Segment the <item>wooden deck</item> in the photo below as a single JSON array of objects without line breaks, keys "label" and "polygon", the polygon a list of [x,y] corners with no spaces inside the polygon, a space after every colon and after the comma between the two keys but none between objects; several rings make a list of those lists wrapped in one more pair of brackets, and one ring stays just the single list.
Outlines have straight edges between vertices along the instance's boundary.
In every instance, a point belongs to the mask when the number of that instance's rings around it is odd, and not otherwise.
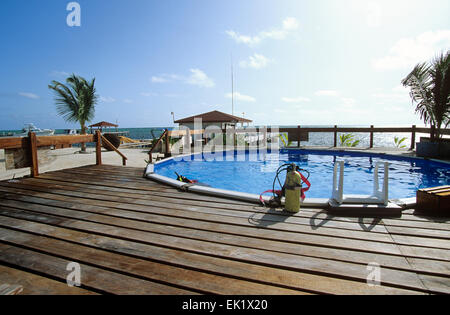
[{"label": "wooden deck", "polygon": [[[293,217],[252,204],[181,192],[142,178],[143,169],[102,165],[77,168],[43,174],[35,178],[26,178],[0,182],[0,284],[23,285],[23,294],[237,294],[265,295],[278,294],[411,294],[450,293],[450,219],[435,219],[413,215],[413,211],[405,211],[400,219],[347,218],[331,216],[321,209],[304,209]],[[66,286],[67,264],[75,261],[81,265],[81,288]],[[369,286],[366,282],[374,263],[379,264],[381,285]]]}]

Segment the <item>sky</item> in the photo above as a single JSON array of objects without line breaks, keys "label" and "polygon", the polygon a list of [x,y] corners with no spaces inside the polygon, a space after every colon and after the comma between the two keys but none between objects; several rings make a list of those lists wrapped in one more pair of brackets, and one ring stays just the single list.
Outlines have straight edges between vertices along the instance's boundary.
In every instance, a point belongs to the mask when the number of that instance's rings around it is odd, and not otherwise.
[{"label": "sky", "polygon": [[[0,70],[0,130],[19,129],[29,121],[42,128],[74,128],[77,124],[65,122],[57,113],[53,93],[48,87],[53,79],[62,82],[73,73],[89,80],[95,78],[99,98],[93,123],[100,121],[118,122],[122,128],[173,126],[172,111],[176,119],[215,110],[232,114],[231,73],[233,67],[234,87],[234,114],[253,120],[253,125],[361,125],[392,126],[423,125],[412,104],[408,92],[400,83],[417,63],[430,60],[440,52],[450,49],[450,0],[407,1],[397,0],[362,1],[358,0],[134,0],[2,0],[0,4]],[[80,9],[77,21],[71,2],[76,2]]]}]

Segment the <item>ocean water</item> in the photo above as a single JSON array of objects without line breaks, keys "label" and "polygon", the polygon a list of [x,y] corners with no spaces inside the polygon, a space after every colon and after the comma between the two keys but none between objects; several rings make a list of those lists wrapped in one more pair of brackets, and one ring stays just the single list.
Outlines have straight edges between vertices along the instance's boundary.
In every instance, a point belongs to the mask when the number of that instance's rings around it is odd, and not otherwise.
[{"label": "ocean water", "polygon": [[[141,128],[119,128],[117,131],[123,132],[127,132],[127,137],[137,140],[152,139],[159,138],[165,129],[174,129],[171,127],[145,127]],[[394,138],[399,137],[400,139],[404,137],[406,138],[401,144],[409,148],[411,140],[411,133],[374,133],[374,147],[395,147]],[[301,142],[301,145],[310,146],[333,146],[333,133],[309,133],[309,142]],[[354,140],[360,140],[358,147],[368,147],[370,139],[369,133],[354,133]],[[20,130],[0,130],[0,136],[9,134],[10,133],[20,133]],[[60,135],[67,133],[67,129],[56,129],[54,133]],[[428,134],[420,134],[416,133],[416,141],[420,141],[420,137],[428,136]],[[334,127],[332,126],[305,126],[303,127]],[[339,137],[342,133],[338,133],[338,144],[339,142]],[[297,127],[295,126],[279,126],[282,127]],[[115,127],[110,129],[112,131],[116,131]],[[368,126],[360,126],[364,128]]]},{"label": "ocean water", "polygon": [[[150,139],[159,138],[163,132],[165,128],[163,127],[154,127],[150,128],[118,128],[117,131],[114,127],[109,130],[112,132],[120,131],[118,132],[127,132],[126,136],[132,139],[139,140]],[[55,134],[64,134],[68,131],[67,130],[61,129],[57,129],[56,131],[55,129]]]},{"label": "ocean water", "polygon": [[[159,138],[164,131],[165,127],[153,127],[149,128],[119,128],[116,130],[115,128],[111,128],[110,131],[115,132],[117,131],[122,132],[127,132],[126,136],[132,139],[139,140]],[[19,130],[0,130],[0,136],[4,135],[20,133],[23,131]],[[60,135],[67,134],[68,129],[55,129],[55,135]],[[79,133],[81,129],[77,129]]]}]

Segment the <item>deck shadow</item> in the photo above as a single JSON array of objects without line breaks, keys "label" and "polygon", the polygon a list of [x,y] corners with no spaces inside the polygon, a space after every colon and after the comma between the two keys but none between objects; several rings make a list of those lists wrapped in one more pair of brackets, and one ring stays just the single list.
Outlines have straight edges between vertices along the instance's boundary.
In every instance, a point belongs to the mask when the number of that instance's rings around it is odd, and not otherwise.
[{"label": "deck shadow", "polygon": [[[335,216],[330,214],[325,210],[321,210],[323,211],[318,212],[312,216],[311,215],[310,221],[310,225],[313,230],[316,230],[323,226],[330,220],[334,218]],[[326,217],[322,219],[318,218],[318,216],[324,214],[326,214]],[[317,223],[315,222],[319,220],[321,220]]]},{"label": "deck shadow", "polygon": [[[248,221],[250,224],[261,227],[268,227],[272,225],[285,222],[287,218],[291,217],[290,213],[284,210],[278,210],[274,208],[262,208],[266,211],[261,211],[253,213],[249,216]],[[278,217],[282,218],[279,220],[270,220],[265,218],[266,216],[269,217],[273,216],[275,214],[282,214]],[[264,215],[260,218],[255,218],[255,216],[260,215],[262,214]]]}]

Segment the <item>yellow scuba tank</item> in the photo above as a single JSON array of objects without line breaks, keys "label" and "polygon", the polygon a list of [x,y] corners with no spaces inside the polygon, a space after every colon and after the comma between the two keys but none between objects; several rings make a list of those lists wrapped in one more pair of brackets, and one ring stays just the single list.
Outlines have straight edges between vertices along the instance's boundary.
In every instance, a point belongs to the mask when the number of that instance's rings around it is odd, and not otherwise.
[{"label": "yellow scuba tank", "polygon": [[288,171],[286,175],[285,186],[284,185],[285,191],[285,211],[296,213],[300,211],[300,199],[301,195],[302,183],[301,175],[297,172],[295,166]]}]

